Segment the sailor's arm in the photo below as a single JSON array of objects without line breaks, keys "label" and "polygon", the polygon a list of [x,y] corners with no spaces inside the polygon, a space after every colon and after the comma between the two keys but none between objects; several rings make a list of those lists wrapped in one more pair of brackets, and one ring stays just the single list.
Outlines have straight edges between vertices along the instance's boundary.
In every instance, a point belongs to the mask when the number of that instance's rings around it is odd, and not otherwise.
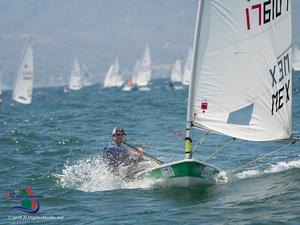
[{"label": "sailor's arm", "polygon": [[140,147],[136,147],[136,149],[130,148],[128,150],[130,155],[137,156],[137,157],[141,157],[143,153],[143,149]]}]

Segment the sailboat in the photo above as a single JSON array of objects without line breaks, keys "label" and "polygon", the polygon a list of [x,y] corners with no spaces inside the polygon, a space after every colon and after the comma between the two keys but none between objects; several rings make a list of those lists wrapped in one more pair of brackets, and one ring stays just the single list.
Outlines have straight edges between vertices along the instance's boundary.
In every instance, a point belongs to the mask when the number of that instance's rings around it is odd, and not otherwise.
[{"label": "sailboat", "polygon": [[125,91],[130,91],[134,89],[136,85],[137,81],[137,77],[140,65],[140,61],[138,59],[135,63],[133,70],[131,79],[127,80],[124,85],[122,90]]},{"label": "sailboat", "polygon": [[90,74],[86,65],[82,60],[81,62],[81,66],[83,74],[83,86],[86,87],[91,86],[92,84],[90,77]]},{"label": "sailboat", "polygon": [[188,53],[184,67],[182,82],[182,84],[187,85],[189,85],[190,81],[190,79],[192,71],[192,48],[190,47],[188,51]]},{"label": "sailboat", "polygon": [[181,63],[179,59],[177,59],[174,64],[172,68],[171,76],[170,77],[170,85],[173,89],[178,90],[182,89],[182,76],[181,67]]},{"label": "sailboat", "polygon": [[69,84],[68,86],[69,90],[74,90],[74,91],[82,89],[82,82],[81,71],[80,64],[78,58],[74,58],[74,61],[70,77]]},{"label": "sailboat", "polygon": [[263,22],[259,20],[257,7],[267,3],[263,0],[251,1],[239,1],[231,0],[225,1],[211,0],[209,1],[199,1],[192,59],[192,75],[190,81],[186,123],[185,158],[181,160],[160,165],[140,172],[136,175],[136,179],[151,178],[157,182],[166,183],[170,185],[189,187],[195,185],[214,184],[220,174],[221,169],[216,166],[192,158],[191,137],[191,131],[202,130],[228,136],[237,139],[259,142],[266,141],[293,140],[292,129],[292,74],[291,59],[292,55],[291,8],[290,1],[281,1],[280,8],[281,14],[270,13],[268,19]]},{"label": "sailboat", "polygon": [[121,87],[124,83],[124,81],[121,75],[119,67],[119,61],[120,60],[116,59],[114,64],[110,65],[109,69],[105,77],[104,82],[103,84],[104,88],[117,87]]},{"label": "sailboat", "polygon": [[138,72],[136,79],[136,84],[139,90],[144,91],[150,91],[149,82],[151,79],[151,57],[149,47],[150,46],[146,45],[145,48],[141,63],[140,64]]},{"label": "sailboat", "polygon": [[294,71],[300,71],[300,51],[298,47],[294,47],[293,52],[293,67]]},{"label": "sailboat", "polygon": [[16,80],[12,95],[12,100],[13,100],[18,103],[25,104],[31,104],[32,100],[33,78],[34,73],[33,72],[33,50],[31,44],[31,39],[32,38],[28,37],[26,42],[22,53],[21,54],[16,74]]}]

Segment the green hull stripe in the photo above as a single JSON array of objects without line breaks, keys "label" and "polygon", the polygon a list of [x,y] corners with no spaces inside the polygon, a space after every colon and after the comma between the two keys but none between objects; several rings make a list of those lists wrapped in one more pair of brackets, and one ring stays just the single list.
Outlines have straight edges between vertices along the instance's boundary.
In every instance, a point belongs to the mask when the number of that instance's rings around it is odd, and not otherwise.
[{"label": "green hull stripe", "polygon": [[186,177],[190,177],[203,178],[204,179],[208,177],[212,177],[220,172],[216,169],[212,167],[194,162],[182,162],[184,163],[180,163],[160,168],[154,169],[142,175],[142,177],[149,177],[158,179],[165,178],[173,178]]}]

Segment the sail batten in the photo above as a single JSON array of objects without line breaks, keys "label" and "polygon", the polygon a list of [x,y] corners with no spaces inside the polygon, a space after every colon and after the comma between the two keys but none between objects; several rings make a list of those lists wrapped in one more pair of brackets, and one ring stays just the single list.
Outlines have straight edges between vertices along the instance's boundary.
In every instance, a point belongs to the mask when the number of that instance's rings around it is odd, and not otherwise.
[{"label": "sail batten", "polygon": [[255,1],[237,1],[231,0],[227,1],[215,0],[209,1],[200,1],[202,5],[198,10],[198,19],[195,34],[192,75],[189,96],[189,107],[187,120],[192,122],[193,126],[241,139],[256,141],[265,141],[287,139],[291,136],[292,129],[291,124],[292,88],[292,58],[291,17],[290,0],[282,1],[277,7],[277,14],[272,15],[272,8],[268,1],[259,0]]}]

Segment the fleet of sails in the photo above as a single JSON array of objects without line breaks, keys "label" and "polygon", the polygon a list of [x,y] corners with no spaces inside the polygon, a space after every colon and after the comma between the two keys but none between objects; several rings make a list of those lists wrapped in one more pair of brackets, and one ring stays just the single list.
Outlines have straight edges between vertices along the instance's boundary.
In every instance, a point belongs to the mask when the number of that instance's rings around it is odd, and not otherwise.
[{"label": "fleet of sails", "polygon": [[107,72],[104,80],[103,85],[104,88],[115,87],[123,87],[122,89],[125,91],[129,91],[135,88],[141,90],[150,90],[150,86],[149,88],[150,83],[152,70],[151,67],[151,57],[149,47],[150,46],[146,45],[145,48],[144,52],[140,60],[136,60],[132,73],[131,78],[126,81],[124,80],[123,76],[120,71],[119,67],[119,63],[118,59],[116,59],[114,64],[111,64]]},{"label": "fleet of sails", "polygon": [[[140,59],[137,59],[134,65],[130,78],[126,80],[124,76],[121,72],[118,58],[116,58],[114,63],[110,65],[103,82],[103,87],[108,88],[115,87],[120,88],[124,91],[130,91],[134,89],[141,90],[150,90],[150,84],[152,72],[151,57],[149,46],[146,44],[143,54]],[[23,50],[21,54],[16,74],[15,84],[12,95],[12,100],[22,104],[30,104],[32,101],[32,96],[34,72],[33,61],[33,50],[31,44],[31,38],[28,36]],[[175,89],[181,89],[185,86],[189,86],[192,72],[192,62],[193,52],[192,47],[190,47],[182,70],[181,60],[177,59],[176,60],[173,65],[170,72],[170,86]],[[89,70],[84,62],[75,57],[68,84],[67,89],[74,91],[81,90],[83,87],[92,85]],[[300,71],[300,52],[299,48],[295,47],[293,49],[293,54],[291,58],[292,62],[292,67],[294,71]]]}]

